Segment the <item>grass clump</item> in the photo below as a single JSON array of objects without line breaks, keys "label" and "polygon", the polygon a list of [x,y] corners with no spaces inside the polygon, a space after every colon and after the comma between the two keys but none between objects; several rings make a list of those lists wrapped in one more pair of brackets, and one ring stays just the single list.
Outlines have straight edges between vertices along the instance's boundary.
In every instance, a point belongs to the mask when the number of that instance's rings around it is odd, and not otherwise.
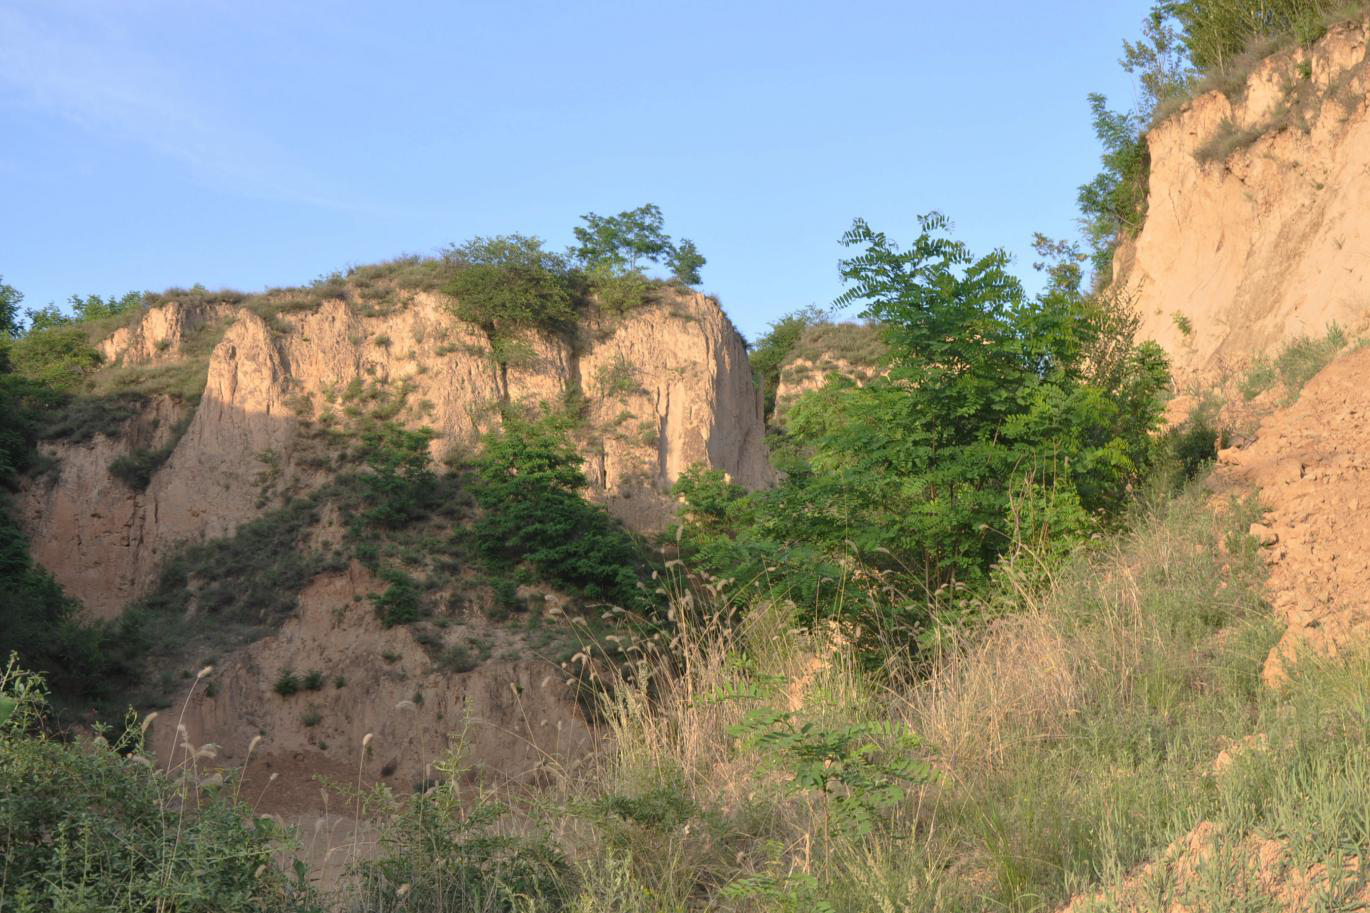
[{"label": "grass clump", "polygon": [[1238,381],[1237,387],[1244,400],[1251,401],[1274,386],[1279,381],[1279,376],[1274,364],[1270,359],[1264,356],[1256,356]]},{"label": "grass clump", "polygon": [[1347,336],[1340,326],[1334,323],[1328,326],[1322,339],[1302,336],[1290,341],[1284,345],[1275,360],[1275,368],[1285,389],[1288,401],[1296,400],[1303,387],[1335,358],[1338,353],[1348,344]]},{"label": "grass clump", "polygon": [[1224,118],[1215,133],[1195,149],[1194,158],[1202,164],[1224,161],[1233,154],[1249,147],[1261,137],[1270,131],[1270,127],[1263,124],[1238,128],[1230,118]]}]

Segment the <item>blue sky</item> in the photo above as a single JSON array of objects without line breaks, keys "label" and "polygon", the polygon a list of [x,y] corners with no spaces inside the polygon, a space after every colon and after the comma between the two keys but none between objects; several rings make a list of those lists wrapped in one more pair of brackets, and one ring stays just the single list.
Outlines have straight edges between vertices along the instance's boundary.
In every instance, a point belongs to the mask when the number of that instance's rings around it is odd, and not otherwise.
[{"label": "blue sky", "polygon": [[1019,274],[1031,274],[1031,233],[1074,234],[1075,188],[1098,170],[1085,95],[1104,90],[1116,106],[1133,104],[1136,88],[1116,64],[1122,38],[1137,33],[1149,0],[1047,0],[1037,3],[823,2],[309,2],[241,0],[0,0],[0,272],[34,307],[78,293],[113,293],[193,284],[249,290],[300,283],[347,265],[430,251],[477,234],[529,232],[563,248],[581,213],[613,213],[649,201],[662,207],[669,233],[694,239],[708,259],[703,282],[750,337],[787,311],[828,302],[839,292],[837,239],[856,215],[905,240],[922,212],[939,208],[977,252],[1001,245],[1016,255]]}]

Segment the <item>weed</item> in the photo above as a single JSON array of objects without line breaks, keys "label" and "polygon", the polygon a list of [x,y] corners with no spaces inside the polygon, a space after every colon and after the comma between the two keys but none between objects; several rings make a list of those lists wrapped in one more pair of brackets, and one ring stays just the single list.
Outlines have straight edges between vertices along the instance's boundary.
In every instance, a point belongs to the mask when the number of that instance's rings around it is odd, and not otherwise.
[{"label": "weed", "polygon": [[298,675],[291,669],[285,668],[280,673],[273,686],[273,690],[282,697],[288,697],[300,691],[301,687],[301,681]]}]

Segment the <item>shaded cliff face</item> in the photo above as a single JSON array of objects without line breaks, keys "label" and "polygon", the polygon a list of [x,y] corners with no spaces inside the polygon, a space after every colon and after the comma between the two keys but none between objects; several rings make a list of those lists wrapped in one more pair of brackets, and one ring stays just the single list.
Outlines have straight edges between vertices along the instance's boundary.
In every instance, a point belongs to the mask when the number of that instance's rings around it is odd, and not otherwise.
[{"label": "shaded cliff face", "polygon": [[1148,219],[1136,240],[1124,244],[1115,259],[1115,282],[1136,295],[1144,335],[1160,342],[1173,357],[1178,380],[1217,375],[1300,335],[1319,336],[1333,320],[1352,333],[1364,328],[1370,307],[1370,117],[1367,111],[1367,29],[1363,25],[1335,28],[1311,49],[1276,55],[1255,70],[1239,98],[1212,91],[1153,129],[1148,136],[1151,161]]},{"label": "shaded cliff face", "polygon": [[506,373],[491,362],[488,343],[477,330],[454,319],[438,295],[420,292],[382,316],[363,316],[339,299],[267,321],[249,309],[209,314],[176,303],[147,311],[141,322],[105,342],[107,356],[124,360],[174,358],[187,334],[216,318],[232,321],[210,358],[206,386],[188,426],[144,492],[136,494],[109,474],[109,463],[134,449],[164,446],[178,416],[148,415],[138,421],[158,431],[48,448],[60,465],[55,477],[29,487],[21,505],[37,557],[93,614],[108,617],[148,588],[163,558],[177,543],[224,535],[287,493],[307,491],[325,478],[318,452],[303,444],[305,422],[342,409],[345,390],[375,385],[405,392],[401,421],[434,429],[433,455],[438,460],[472,444],[497,421],[500,402],[556,405],[577,392],[585,397],[586,430],[580,442],[593,497],[633,529],[649,533],[662,529],[674,513],[669,487],[691,464],[705,463],[749,487],[765,486],[773,480],[764,444],[762,408],[742,339],[715,302],[703,296],[666,291],[661,302],[616,319],[593,319],[575,341],[530,333]]},{"label": "shaded cliff face", "polygon": [[[259,735],[248,769],[266,798],[258,811],[301,812],[320,808],[318,773],[342,782],[387,782],[404,795],[432,776],[431,766],[459,742],[473,775],[489,782],[535,783],[569,767],[592,747],[592,733],[561,670],[543,659],[498,657],[463,673],[438,668],[407,627],[383,628],[364,597],[383,589],[383,584],[355,562],[348,570],[321,575],[300,594],[299,610],[275,632],[226,657],[197,688],[155,719],[149,731],[150,743],[160,758],[176,758],[182,742],[217,745],[216,762],[238,767],[248,761],[249,748]],[[283,673],[320,675],[318,682],[287,695],[275,688]],[[368,752],[361,749],[367,734],[372,735]],[[278,777],[267,790],[265,780],[273,773]]]}]

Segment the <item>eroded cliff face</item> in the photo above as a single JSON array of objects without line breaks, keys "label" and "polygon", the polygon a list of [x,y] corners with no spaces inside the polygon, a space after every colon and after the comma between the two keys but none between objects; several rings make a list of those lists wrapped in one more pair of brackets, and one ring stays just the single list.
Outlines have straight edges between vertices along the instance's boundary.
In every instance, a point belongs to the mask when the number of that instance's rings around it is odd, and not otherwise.
[{"label": "eroded cliff face", "polygon": [[[499,656],[509,644],[494,646],[495,657],[470,671],[456,672],[437,667],[407,626],[384,628],[365,598],[385,586],[355,561],[347,570],[320,575],[300,595],[298,612],[273,633],[224,658],[203,682],[154,720],[147,735],[158,756],[177,763],[185,745],[217,745],[214,764],[246,768],[255,791],[266,791],[260,807],[287,814],[320,809],[319,773],[341,783],[388,782],[403,796],[435,775],[431,766],[455,748],[473,777],[488,783],[535,783],[568,771],[593,745],[592,732],[563,673],[544,659]],[[284,672],[306,677],[312,670],[322,675],[317,686],[282,695],[274,687]],[[485,629],[486,636],[498,636],[498,629]]]},{"label": "eroded cliff face", "polygon": [[1151,157],[1149,212],[1138,238],[1121,246],[1115,261],[1115,282],[1137,296],[1143,334],[1160,342],[1172,355],[1178,379],[1210,378],[1301,335],[1321,335],[1334,320],[1350,333],[1364,329],[1370,308],[1370,150],[1370,113],[1367,109],[1367,26],[1335,28],[1312,48],[1276,55],[1257,67],[1238,98],[1211,91],[1151,130],[1147,138]]},{"label": "eroded cliff face", "polygon": [[104,343],[110,359],[170,358],[208,318],[232,321],[211,356],[205,390],[188,426],[143,493],[135,493],[109,473],[109,463],[134,449],[162,447],[179,417],[158,413],[172,408],[169,400],[133,424],[155,430],[48,448],[59,466],[55,476],[28,487],[21,504],[38,559],[94,614],[109,617],[150,585],[162,560],[178,543],[227,534],[287,491],[304,491],[320,482],[319,455],[303,443],[306,422],[338,409],[345,390],[374,385],[404,392],[403,422],[434,429],[433,456],[440,461],[454,449],[468,447],[497,421],[500,402],[559,404],[572,394],[584,395],[588,429],[581,443],[592,495],[637,532],[659,531],[673,515],[670,486],[689,466],[703,462],[749,487],[768,486],[773,478],[765,447],[761,402],[740,336],[712,298],[667,291],[660,302],[624,316],[592,320],[576,340],[531,334],[505,372],[493,364],[485,337],[453,317],[439,296],[420,292],[382,316],[364,316],[341,300],[329,300],[312,310],[278,315],[270,324],[252,310],[206,313],[175,304],[149,310],[140,323]]}]

